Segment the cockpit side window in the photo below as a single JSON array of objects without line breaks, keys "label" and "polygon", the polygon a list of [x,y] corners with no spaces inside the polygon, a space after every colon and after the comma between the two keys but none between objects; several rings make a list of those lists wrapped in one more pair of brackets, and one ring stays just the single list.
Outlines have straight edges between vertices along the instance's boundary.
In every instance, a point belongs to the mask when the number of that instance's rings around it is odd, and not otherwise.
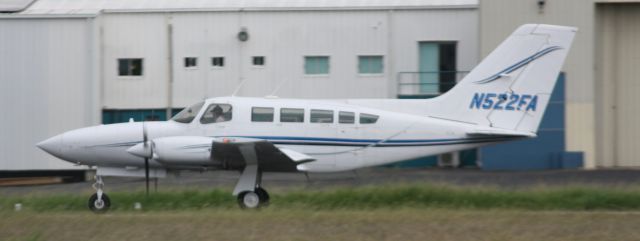
[{"label": "cockpit side window", "polygon": [[214,103],[214,104],[209,105],[203,114],[200,120],[201,124],[217,123],[230,121],[232,118],[232,106],[228,104],[218,104]]},{"label": "cockpit side window", "polygon": [[184,109],[177,114],[172,118],[172,120],[180,123],[190,123],[197,115],[204,104],[204,102],[199,102],[197,103]]}]

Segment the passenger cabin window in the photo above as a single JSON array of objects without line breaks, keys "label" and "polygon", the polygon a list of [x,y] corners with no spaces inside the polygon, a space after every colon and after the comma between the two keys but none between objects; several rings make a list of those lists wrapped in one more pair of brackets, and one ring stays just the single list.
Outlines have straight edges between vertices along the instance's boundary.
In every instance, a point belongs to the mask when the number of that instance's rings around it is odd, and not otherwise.
[{"label": "passenger cabin window", "polygon": [[201,124],[217,123],[230,121],[232,118],[232,106],[228,104],[214,104],[209,105],[205,112],[203,114],[200,120]]},{"label": "passenger cabin window", "polygon": [[274,118],[274,108],[264,107],[253,107],[252,110],[251,121],[254,122],[273,122]]},{"label": "passenger cabin window", "polygon": [[355,123],[355,113],[353,112],[348,112],[340,111],[339,114],[339,123],[344,124],[351,124]]},{"label": "passenger cabin window", "polygon": [[204,104],[204,102],[200,102],[184,109],[177,114],[172,118],[172,120],[180,123],[190,123],[196,116],[197,115]]},{"label": "passenger cabin window", "polygon": [[379,117],[380,116],[369,114],[361,113],[360,116],[360,124],[372,124],[376,123]]},{"label": "passenger cabin window", "polygon": [[333,111],[331,110],[318,110],[312,109],[310,113],[310,122],[313,123],[333,123]]},{"label": "passenger cabin window", "polygon": [[280,109],[280,122],[297,122],[299,123],[304,122],[304,109],[290,108],[284,108]]}]

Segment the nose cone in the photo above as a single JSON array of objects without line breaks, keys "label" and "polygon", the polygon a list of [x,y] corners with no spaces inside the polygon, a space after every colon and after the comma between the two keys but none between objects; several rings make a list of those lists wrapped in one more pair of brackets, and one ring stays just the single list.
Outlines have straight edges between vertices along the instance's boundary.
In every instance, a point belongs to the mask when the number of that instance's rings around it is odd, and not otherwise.
[{"label": "nose cone", "polygon": [[58,135],[53,137],[52,137],[37,144],[36,145],[37,147],[50,154],[59,158],[62,158],[62,152],[63,140],[62,135]]},{"label": "nose cone", "polygon": [[131,154],[140,157],[147,158],[151,157],[151,152],[150,148],[143,143],[138,143],[140,144],[135,145],[128,149],[126,151]]}]

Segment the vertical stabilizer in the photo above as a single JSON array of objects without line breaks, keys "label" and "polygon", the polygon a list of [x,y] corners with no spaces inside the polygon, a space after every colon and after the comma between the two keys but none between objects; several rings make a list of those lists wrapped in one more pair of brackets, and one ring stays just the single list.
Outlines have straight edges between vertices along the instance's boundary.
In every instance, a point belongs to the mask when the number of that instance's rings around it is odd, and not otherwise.
[{"label": "vertical stabilizer", "polygon": [[536,24],[526,24],[516,30],[450,91],[432,100],[434,102],[432,116],[440,118],[472,123],[480,125],[521,132],[536,133],[548,103],[559,73],[572,42],[577,29],[570,27]]}]

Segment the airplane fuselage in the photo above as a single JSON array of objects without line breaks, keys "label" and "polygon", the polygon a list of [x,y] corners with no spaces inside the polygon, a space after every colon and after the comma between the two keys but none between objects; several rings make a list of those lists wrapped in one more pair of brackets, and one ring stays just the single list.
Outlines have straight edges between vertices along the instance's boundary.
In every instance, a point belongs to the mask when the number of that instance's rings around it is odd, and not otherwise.
[{"label": "airplane fuselage", "polygon": [[[338,101],[301,100],[269,98],[224,97],[210,99],[204,102],[191,121],[184,123],[174,120],[145,123],[150,139],[174,136],[236,137],[262,139],[273,143],[277,146],[293,150],[315,158],[313,162],[302,164],[302,169],[309,172],[329,172],[350,170],[364,167],[380,165],[432,155],[471,148],[505,140],[505,137],[469,137],[467,131],[475,127],[469,124],[446,121],[428,117],[363,107]],[[143,163],[143,158],[128,153],[127,149],[142,142],[142,122],[131,122],[84,128],[67,132],[50,140],[59,144],[61,149],[54,151],[59,158],[82,165],[109,167],[140,167]],[[177,166],[166,165],[152,160],[150,165],[155,168],[178,169],[216,169],[212,162],[191,163]],[[230,119],[210,123],[204,119],[215,104],[230,108]]]}]

